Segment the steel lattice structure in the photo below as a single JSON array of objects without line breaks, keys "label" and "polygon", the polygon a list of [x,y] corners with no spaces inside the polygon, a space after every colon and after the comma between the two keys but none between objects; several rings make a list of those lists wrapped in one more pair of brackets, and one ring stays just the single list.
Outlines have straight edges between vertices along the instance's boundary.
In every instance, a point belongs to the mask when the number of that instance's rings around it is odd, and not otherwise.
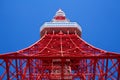
[{"label": "steel lattice structure", "polygon": [[[96,48],[93,46],[84,41],[80,36],[81,36],[81,28],[77,28],[80,27],[75,23],[71,23],[67,20],[63,11],[59,10],[56,14],[54,18],[51,23],[46,23],[44,24],[42,29],[41,30],[41,39],[37,41],[37,42],[25,49],[17,51],[12,53],[2,54],[0,56],[0,80],[120,80],[120,54],[109,52]],[[64,23],[65,25],[62,24]]]}]

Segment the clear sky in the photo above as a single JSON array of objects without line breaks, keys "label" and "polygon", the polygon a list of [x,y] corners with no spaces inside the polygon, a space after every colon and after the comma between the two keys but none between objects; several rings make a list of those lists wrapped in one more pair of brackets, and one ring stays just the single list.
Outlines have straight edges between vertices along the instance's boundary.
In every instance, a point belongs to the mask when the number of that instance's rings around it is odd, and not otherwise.
[{"label": "clear sky", "polygon": [[75,21],[79,23],[81,26],[83,31],[82,34],[82,38],[89,43],[96,47],[109,51],[116,52],[120,53],[120,0],[0,0],[0,54],[9,52],[13,52],[27,47],[29,46],[38,40],[40,35],[39,33],[40,27],[43,23],[47,21],[51,21],[51,20],[55,14],[55,13],[60,7],[66,14],[67,18],[71,20],[71,21]]}]

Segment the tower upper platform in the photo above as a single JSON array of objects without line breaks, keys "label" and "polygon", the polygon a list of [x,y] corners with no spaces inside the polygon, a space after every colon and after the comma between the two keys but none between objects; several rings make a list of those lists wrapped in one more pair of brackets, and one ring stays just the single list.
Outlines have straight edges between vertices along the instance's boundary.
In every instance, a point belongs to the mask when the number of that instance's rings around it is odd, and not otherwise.
[{"label": "tower upper platform", "polygon": [[49,34],[57,34],[61,32],[65,34],[78,34],[80,37],[81,35],[82,30],[80,26],[77,22],[69,22],[71,21],[67,19],[65,14],[60,8],[56,13],[54,17],[51,21],[52,22],[45,22],[42,26],[40,30],[41,36],[41,38],[44,34],[48,33]]}]

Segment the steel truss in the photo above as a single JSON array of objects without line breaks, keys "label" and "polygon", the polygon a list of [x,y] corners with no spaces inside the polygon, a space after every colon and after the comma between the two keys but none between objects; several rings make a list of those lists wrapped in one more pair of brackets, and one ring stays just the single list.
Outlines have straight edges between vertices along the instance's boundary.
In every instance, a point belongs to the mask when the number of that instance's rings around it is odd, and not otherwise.
[{"label": "steel truss", "polygon": [[41,39],[31,46],[27,48],[16,52],[5,54],[1,54],[0,57],[0,80],[51,80],[55,79],[60,80],[77,80],[75,79],[82,80],[120,80],[120,54],[112,53],[114,52],[109,52],[96,48],[82,40],[78,35],[74,34],[65,34],[62,33],[58,34],[45,34]]}]

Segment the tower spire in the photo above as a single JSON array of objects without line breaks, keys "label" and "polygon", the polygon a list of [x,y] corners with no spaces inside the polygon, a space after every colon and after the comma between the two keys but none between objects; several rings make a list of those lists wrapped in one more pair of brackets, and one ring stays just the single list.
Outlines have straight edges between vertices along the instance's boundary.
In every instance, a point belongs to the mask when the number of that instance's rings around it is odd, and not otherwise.
[{"label": "tower spire", "polygon": [[51,21],[56,22],[62,22],[60,21],[64,22],[68,22],[69,21],[66,17],[65,13],[60,7],[59,9],[56,13],[53,20]]},{"label": "tower spire", "polygon": [[58,11],[57,11],[55,16],[64,16],[65,18],[65,15],[64,10],[63,12],[61,8],[60,7]]}]

